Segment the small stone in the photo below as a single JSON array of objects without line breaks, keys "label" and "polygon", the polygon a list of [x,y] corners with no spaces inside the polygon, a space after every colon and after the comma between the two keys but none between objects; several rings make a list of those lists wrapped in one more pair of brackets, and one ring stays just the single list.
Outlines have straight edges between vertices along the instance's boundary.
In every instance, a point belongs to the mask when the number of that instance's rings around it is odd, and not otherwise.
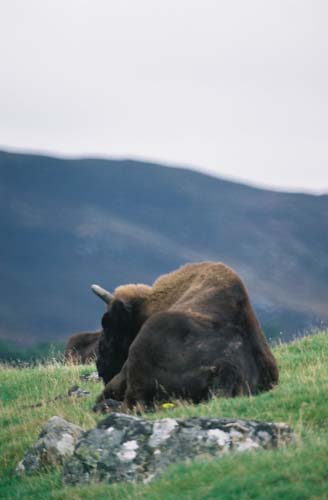
[{"label": "small stone", "polygon": [[114,399],[109,398],[102,401],[100,403],[96,403],[93,407],[93,411],[97,413],[111,413],[115,411],[117,412],[118,411],[122,408],[123,404],[121,401],[114,400]]},{"label": "small stone", "polygon": [[89,396],[90,394],[90,392],[76,385],[73,385],[68,391],[68,396],[83,397]]},{"label": "small stone", "polygon": [[97,372],[96,371],[89,374],[81,374],[80,376],[80,380],[84,381],[95,382],[100,382],[102,379],[99,377]]}]

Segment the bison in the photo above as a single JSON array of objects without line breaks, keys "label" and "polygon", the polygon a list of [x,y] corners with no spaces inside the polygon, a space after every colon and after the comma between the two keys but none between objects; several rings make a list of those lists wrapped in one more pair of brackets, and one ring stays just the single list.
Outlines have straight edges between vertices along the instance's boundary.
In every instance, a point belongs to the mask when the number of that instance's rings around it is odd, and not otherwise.
[{"label": "bison", "polygon": [[166,400],[170,397],[187,399],[197,403],[208,398],[213,394],[230,397],[255,394],[269,390],[278,382],[278,370],[277,365],[254,313],[244,284],[234,271],[222,263],[205,262],[186,265],[156,280],[153,286],[130,284],[118,287],[113,294],[94,284],[91,289],[107,304],[107,310],[102,318],[103,330],[99,337],[98,352],[96,362],[98,373],[105,383],[105,388],[97,400],[99,404],[108,398],[123,402],[123,406],[129,409],[138,404],[150,407],[155,401]]},{"label": "bison", "polygon": [[95,361],[97,354],[99,338],[100,338],[102,331],[99,331],[91,333],[78,333],[71,336],[68,341],[65,349],[64,358],[65,362],[71,362],[80,364],[84,364],[89,363]]}]

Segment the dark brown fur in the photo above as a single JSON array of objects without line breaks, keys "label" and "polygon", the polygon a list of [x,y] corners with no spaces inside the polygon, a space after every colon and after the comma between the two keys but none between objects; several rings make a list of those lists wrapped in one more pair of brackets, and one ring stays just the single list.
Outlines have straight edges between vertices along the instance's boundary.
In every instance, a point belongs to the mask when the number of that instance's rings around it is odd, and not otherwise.
[{"label": "dark brown fur", "polygon": [[99,401],[108,398],[122,400],[129,408],[138,403],[149,405],[155,400],[166,399],[170,396],[188,398],[197,403],[214,393],[225,396],[252,394],[271,389],[278,382],[278,371],[277,366],[251,306],[247,292],[242,282],[235,272],[223,264],[206,262],[197,264],[190,264],[159,278],[152,287],[141,285],[127,285],[116,288],[114,298],[103,318],[103,332],[100,337],[97,368],[106,385]]},{"label": "dark brown fur", "polygon": [[71,362],[79,364],[86,364],[95,361],[97,355],[99,338],[102,332],[98,331],[99,332],[87,333],[80,333],[72,335],[69,339],[67,343],[64,356],[65,362]]}]

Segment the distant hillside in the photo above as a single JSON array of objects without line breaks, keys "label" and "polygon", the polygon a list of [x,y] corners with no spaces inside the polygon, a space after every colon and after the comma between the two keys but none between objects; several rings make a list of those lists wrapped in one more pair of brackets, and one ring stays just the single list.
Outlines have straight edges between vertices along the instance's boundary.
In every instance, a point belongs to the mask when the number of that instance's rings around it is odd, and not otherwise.
[{"label": "distant hillside", "polygon": [[173,270],[185,262],[207,260],[223,261],[237,270],[243,278],[267,335],[273,337],[282,332],[284,340],[308,327],[328,321],[328,197],[272,192],[222,180],[187,170],[129,160],[111,160],[91,159],[69,160],[40,156],[0,152],[0,206],[1,212],[0,271],[2,288],[0,307],[0,339],[15,340],[24,345],[66,338],[71,332],[98,328],[103,306],[90,292],[90,284],[97,282],[109,289],[126,282],[151,282],[160,274]]}]

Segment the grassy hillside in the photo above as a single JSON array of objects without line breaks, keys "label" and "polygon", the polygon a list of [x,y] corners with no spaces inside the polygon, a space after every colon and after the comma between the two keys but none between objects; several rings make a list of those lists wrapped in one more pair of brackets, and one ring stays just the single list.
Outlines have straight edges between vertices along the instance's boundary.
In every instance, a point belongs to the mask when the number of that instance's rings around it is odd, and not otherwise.
[{"label": "grassy hillside", "polygon": [[[63,499],[78,499],[82,498],[127,500],[136,499],[232,499],[236,498],[291,499],[327,499],[328,493],[328,330],[287,345],[281,345],[275,349],[280,368],[281,378],[279,386],[274,391],[255,397],[230,399],[213,399],[209,403],[196,406],[179,404],[175,409],[149,414],[147,418],[198,416],[237,417],[271,421],[286,421],[293,427],[299,436],[296,444],[285,449],[233,455],[207,462],[175,466],[168,470],[160,480],[148,485],[137,484],[95,485],[80,487],[64,487],[61,482],[60,472],[55,470],[39,475],[20,478],[12,476],[12,471],[28,446],[34,441],[46,420],[54,415],[59,415],[88,429],[103,417],[93,414],[89,409],[95,397],[101,390],[101,384],[93,382],[81,382],[78,375],[94,370],[92,366],[63,366],[57,363],[32,368],[18,369],[3,365],[1,369],[0,448],[0,498]],[[52,401],[57,395],[66,393],[69,387],[76,383],[91,391],[91,397],[83,399],[66,398]],[[44,404],[40,407],[26,408],[39,402]]]}]

